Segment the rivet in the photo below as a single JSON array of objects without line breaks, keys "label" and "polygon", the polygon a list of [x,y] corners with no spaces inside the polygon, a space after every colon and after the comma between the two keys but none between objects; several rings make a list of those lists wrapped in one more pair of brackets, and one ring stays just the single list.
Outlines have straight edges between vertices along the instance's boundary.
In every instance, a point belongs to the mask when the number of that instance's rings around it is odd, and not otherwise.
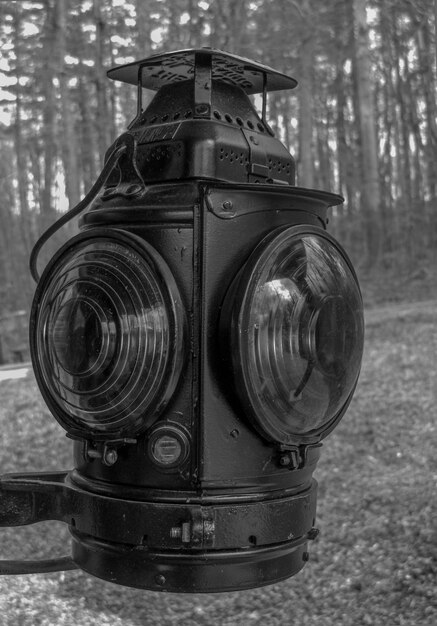
[{"label": "rivet", "polygon": [[165,584],[166,580],[165,576],[164,576],[161,574],[155,576],[155,580],[156,584],[160,585],[161,586]]},{"label": "rivet", "polygon": [[227,200],[222,203],[222,206],[225,211],[230,211],[233,209],[233,205],[232,201],[228,200]]},{"label": "rivet", "polygon": [[234,429],[230,432],[230,436],[233,438],[238,438],[239,434],[239,433],[238,429]]},{"label": "rivet", "polygon": [[208,113],[209,108],[208,105],[204,104],[202,104],[197,106],[196,107],[196,113],[199,114],[204,114]]},{"label": "rivet", "polygon": [[104,451],[103,462],[106,466],[111,466],[115,464],[118,458],[118,454],[116,450],[114,449],[108,449]]},{"label": "rivet", "polygon": [[286,466],[290,465],[291,460],[289,455],[283,454],[285,455],[281,455],[279,462],[281,466]]}]

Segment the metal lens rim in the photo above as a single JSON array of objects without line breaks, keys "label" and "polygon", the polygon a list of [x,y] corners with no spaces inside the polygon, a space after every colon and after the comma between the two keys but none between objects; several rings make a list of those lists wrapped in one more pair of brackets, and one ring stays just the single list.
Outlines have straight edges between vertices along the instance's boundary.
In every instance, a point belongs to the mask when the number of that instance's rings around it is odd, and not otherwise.
[{"label": "metal lens rim", "polygon": [[[244,329],[248,326],[247,322],[250,315],[250,305],[257,282],[272,252],[287,240],[299,240],[306,236],[317,236],[325,239],[334,246],[349,269],[361,302],[361,312],[363,309],[362,298],[357,276],[348,255],[334,237],[319,227],[307,225],[292,225],[278,228],[267,235],[256,247],[237,276],[230,291],[232,300],[229,322],[230,330],[230,346],[231,362],[236,393],[256,430],[269,441],[292,446],[317,443],[328,435],[336,426],[345,412],[353,396],[358,379],[359,370],[350,393],[343,405],[333,417],[319,428],[303,433],[294,433],[281,426],[278,419],[272,420],[264,413],[258,410],[252,396],[250,376],[248,369]],[[223,310],[228,311],[226,305]]]},{"label": "metal lens rim", "polygon": [[[179,424],[174,424],[168,421],[154,425],[151,430],[147,434],[147,447],[148,455],[157,470],[166,473],[170,473],[179,472],[189,455],[190,447],[190,434]],[[181,447],[181,455],[174,461],[166,464],[159,462],[154,453],[153,449],[157,440],[165,436],[172,437],[177,440]]]},{"label": "metal lens rim", "polygon": [[[147,242],[138,236],[128,231],[114,228],[95,228],[77,235],[60,248],[48,263],[37,285],[31,310],[29,331],[31,357],[37,383],[46,402],[54,417],[72,437],[88,439],[105,439],[136,436],[148,429],[157,419],[174,393],[185,361],[186,347],[186,316],[181,297],[173,273],[161,255]],[[142,257],[149,266],[159,286],[167,312],[169,323],[169,339],[167,361],[154,393],[147,406],[142,409],[141,416],[134,418],[128,416],[119,422],[115,428],[111,424],[94,427],[86,424],[63,408],[45,379],[42,360],[45,357],[38,352],[38,334],[42,332],[41,323],[43,317],[40,305],[46,290],[51,282],[54,271],[73,248],[83,242],[103,239],[126,246]]]}]

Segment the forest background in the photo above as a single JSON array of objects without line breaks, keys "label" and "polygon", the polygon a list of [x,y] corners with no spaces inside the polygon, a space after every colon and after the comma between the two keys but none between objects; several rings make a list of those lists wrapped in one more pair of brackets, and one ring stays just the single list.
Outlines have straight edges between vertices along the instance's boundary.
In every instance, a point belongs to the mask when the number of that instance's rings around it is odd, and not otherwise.
[{"label": "forest background", "polygon": [[[436,453],[436,269],[437,217],[436,42],[437,0],[82,0],[0,1],[0,329],[5,360],[27,359],[26,323],[34,287],[28,268],[29,252],[40,233],[83,197],[97,178],[106,149],[135,115],[136,88],[106,79],[107,68],[155,53],[195,46],[213,46],[262,62],[299,79],[298,89],[269,97],[269,122],[297,159],[298,184],[342,193],[346,203],[331,212],[329,229],[348,251],[359,274],[365,302],[366,338],[363,366],[355,396],[344,419],[325,443],[315,477],[318,482],[317,524],[322,534],[311,544],[310,561],[297,577],[265,588],[225,594],[163,594],[115,586],[77,571],[47,575],[0,577],[0,626],[175,626],[265,626],[381,626],[434,626],[437,622]],[[57,471],[71,467],[71,444],[41,398],[30,366],[0,366],[0,473],[23,471]],[[66,525],[50,521],[32,526],[0,529],[0,557],[37,559],[64,554],[70,539]],[[43,249],[44,261],[78,227],[72,223]]]},{"label": "forest background", "polygon": [[[76,205],[92,185],[102,167],[105,151],[135,115],[136,88],[106,79],[108,68],[159,52],[208,45],[256,60],[299,79],[297,90],[272,94],[269,99],[268,118],[272,127],[297,160],[297,184],[342,193],[345,204],[332,210],[329,229],[347,249],[365,286],[372,286],[364,295],[370,299],[399,298],[417,282],[435,288],[435,252],[437,241],[437,186],[436,53],[435,26],[437,3],[432,0],[333,0],[325,3],[312,0],[53,0],[0,2],[0,333],[3,337],[1,360],[23,358],[25,326],[34,288],[28,269],[29,254],[40,233],[66,210]],[[72,232],[73,224],[45,248],[45,261]]]}]

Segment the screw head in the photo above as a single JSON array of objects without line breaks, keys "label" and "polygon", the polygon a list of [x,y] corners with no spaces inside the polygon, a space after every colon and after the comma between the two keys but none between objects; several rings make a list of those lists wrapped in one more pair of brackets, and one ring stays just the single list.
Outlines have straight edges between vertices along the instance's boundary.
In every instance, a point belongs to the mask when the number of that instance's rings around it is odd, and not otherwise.
[{"label": "screw head", "polygon": [[161,586],[165,584],[166,580],[165,576],[164,576],[161,574],[155,576],[155,580],[156,584],[160,585]]},{"label": "screw head", "polygon": [[290,459],[289,455],[284,454],[283,456],[282,454],[279,460],[280,465],[285,467],[286,466],[290,465],[291,460]]},{"label": "screw head", "polygon": [[208,105],[204,104],[199,104],[201,105],[196,106],[196,113],[201,115],[206,114],[208,113],[209,109]]},{"label": "screw head", "polygon": [[103,459],[103,463],[108,466],[111,466],[115,464],[118,458],[118,454],[116,450],[111,448],[110,449],[106,449],[104,452]]}]

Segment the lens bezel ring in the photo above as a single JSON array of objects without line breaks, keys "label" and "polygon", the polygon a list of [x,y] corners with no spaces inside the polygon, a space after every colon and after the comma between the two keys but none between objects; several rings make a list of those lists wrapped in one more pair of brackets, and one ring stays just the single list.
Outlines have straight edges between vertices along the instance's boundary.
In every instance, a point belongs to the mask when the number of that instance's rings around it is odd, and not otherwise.
[{"label": "lens bezel ring", "polygon": [[[180,472],[182,467],[188,458],[191,446],[191,440],[189,432],[180,425],[166,420],[165,422],[154,424],[147,434],[147,452],[149,457],[157,470],[164,473],[175,473]],[[161,463],[156,457],[153,451],[154,445],[158,439],[166,435],[175,438],[181,447],[181,455],[174,461],[170,463]]]},{"label": "lens bezel ring", "polygon": [[348,255],[334,237],[317,226],[307,225],[287,225],[276,229],[263,238],[252,252],[234,280],[225,298],[222,309],[222,316],[220,322],[221,334],[228,349],[223,358],[230,364],[233,377],[235,395],[254,428],[268,441],[288,446],[308,445],[316,444],[334,429],[344,414],[353,396],[359,376],[359,370],[350,392],[340,409],[325,423],[307,433],[294,433],[281,426],[278,418],[272,421],[265,413],[261,415],[252,396],[252,384],[245,359],[246,348],[244,347],[245,331],[248,327],[248,319],[250,315],[250,308],[247,304],[253,297],[254,289],[274,248],[279,247],[282,242],[288,239],[297,240],[306,236],[316,236],[327,240],[336,250],[345,263],[357,290],[361,305],[361,312],[363,307],[361,292],[356,274]]},{"label": "lens bezel ring", "polygon": [[[30,315],[30,352],[36,379],[41,392],[50,410],[58,422],[72,437],[100,441],[136,437],[148,429],[157,419],[174,393],[185,361],[187,325],[185,310],[173,273],[161,255],[146,241],[135,234],[125,230],[105,227],[90,229],[75,236],[57,251],[46,267],[37,285]],[[157,382],[155,391],[148,404],[142,408],[142,414],[133,419],[129,416],[125,417],[114,428],[109,424],[95,427],[82,423],[81,419],[69,413],[54,396],[57,395],[46,381],[43,372],[42,355],[38,353],[38,333],[42,333],[41,322],[44,318],[41,306],[45,292],[51,288],[56,295],[56,270],[63,261],[67,264],[75,247],[89,242],[102,240],[128,247],[145,262],[158,285],[168,319],[169,327],[168,355],[162,372]]]}]

